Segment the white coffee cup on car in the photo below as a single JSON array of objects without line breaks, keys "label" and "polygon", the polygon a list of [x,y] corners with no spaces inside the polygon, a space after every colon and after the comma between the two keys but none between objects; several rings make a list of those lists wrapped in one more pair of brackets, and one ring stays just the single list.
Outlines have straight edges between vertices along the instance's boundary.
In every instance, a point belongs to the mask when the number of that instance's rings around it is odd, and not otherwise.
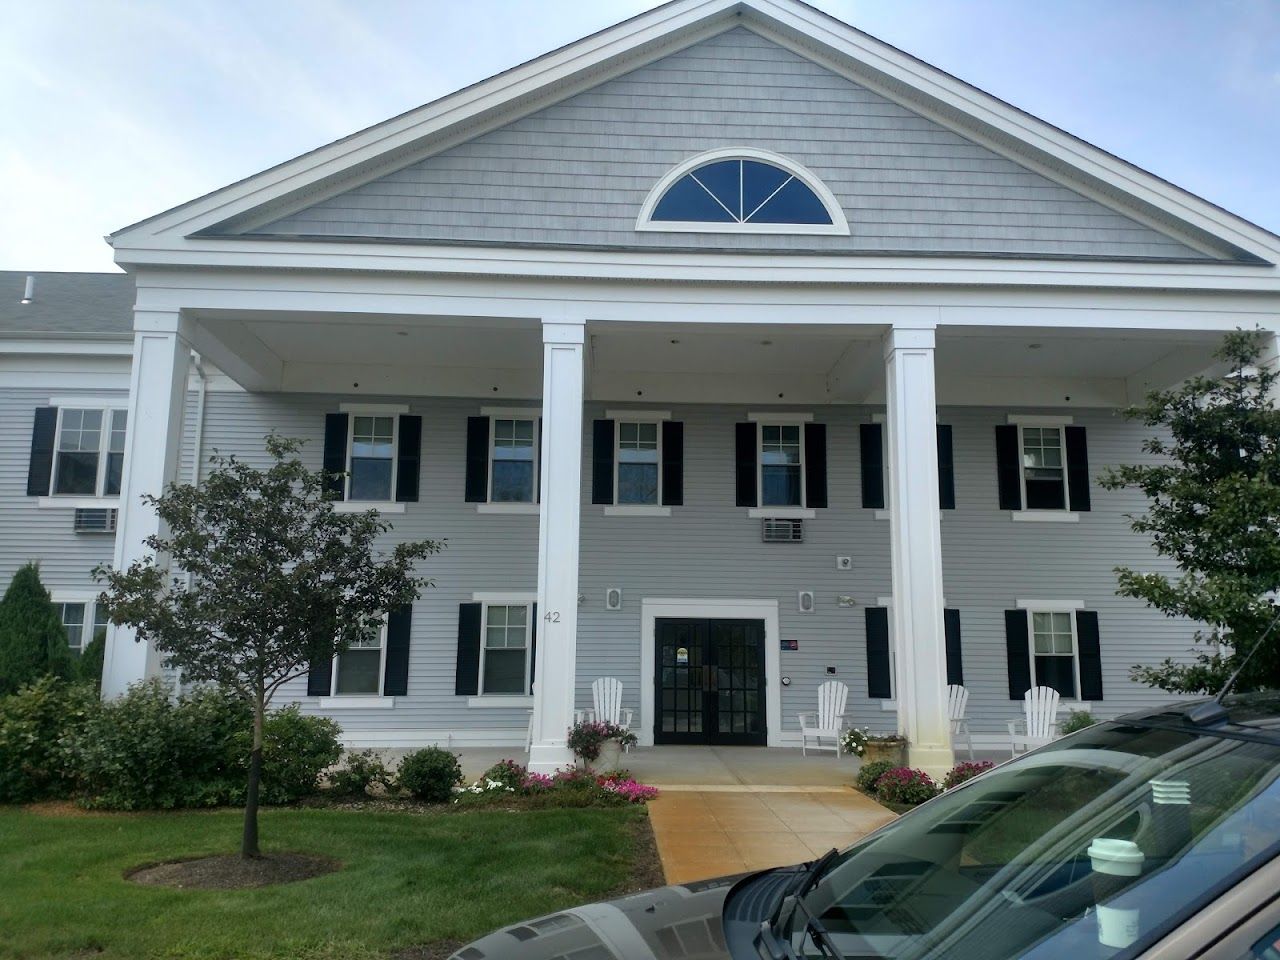
[{"label": "white coffee cup on car", "polygon": [[1132,879],[1140,875],[1145,858],[1140,848],[1132,841],[1107,838],[1095,838],[1087,852],[1091,860],[1098,929],[1098,940],[1104,946],[1122,948],[1131,945],[1139,937],[1139,912],[1137,908],[1119,908],[1108,906],[1104,903],[1129,885]]}]

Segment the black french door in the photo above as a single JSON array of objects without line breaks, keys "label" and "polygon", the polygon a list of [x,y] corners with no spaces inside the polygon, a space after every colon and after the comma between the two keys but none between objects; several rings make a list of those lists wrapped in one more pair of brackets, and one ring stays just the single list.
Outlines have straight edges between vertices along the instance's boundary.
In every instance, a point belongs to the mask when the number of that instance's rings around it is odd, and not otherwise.
[{"label": "black french door", "polygon": [[764,624],[762,620],[658,618],[655,624],[656,657],[655,696],[655,744],[766,745],[764,650]]}]

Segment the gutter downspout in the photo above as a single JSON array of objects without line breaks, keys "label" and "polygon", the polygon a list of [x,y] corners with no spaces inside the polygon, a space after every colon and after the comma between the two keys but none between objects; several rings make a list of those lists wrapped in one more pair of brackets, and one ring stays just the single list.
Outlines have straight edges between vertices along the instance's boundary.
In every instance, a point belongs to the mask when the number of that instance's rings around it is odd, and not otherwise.
[{"label": "gutter downspout", "polygon": [[198,485],[200,481],[202,453],[202,446],[205,416],[205,404],[208,385],[208,378],[207,373],[203,367],[201,354],[192,351],[193,365],[199,379],[197,398],[195,429],[193,440],[193,459],[191,469],[191,485]]}]

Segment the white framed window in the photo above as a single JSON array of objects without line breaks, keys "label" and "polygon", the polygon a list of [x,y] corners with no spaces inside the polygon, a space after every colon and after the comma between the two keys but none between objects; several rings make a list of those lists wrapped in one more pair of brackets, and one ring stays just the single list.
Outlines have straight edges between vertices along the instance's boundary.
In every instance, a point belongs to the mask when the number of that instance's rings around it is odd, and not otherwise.
[{"label": "white framed window", "polygon": [[1075,610],[1029,609],[1029,636],[1032,686],[1046,686],[1057,690],[1063,699],[1077,700],[1080,689],[1079,660]]},{"label": "white framed window", "polygon": [[760,422],[758,430],[759,454],[758,458],[760,507],[805,507],[804,425],[799,422]]},{"label": "white framed window", "polygon": [[380,415],[365,413],[352,413],[349,418],[349,429],[345,500],[360,502],[392,502],[395,498],[396,453],[398,442],[399,417],[394,415]]},{"label": "white framed window", "polygon": [[538,441],[537,418],[496,415],[490,417],[489,486],[488,499],[490,503],[535,503],[538,471]]},{"label": "white framed window", "polygon": [[637,421],[617,420],[616,425],[615,488],[615,504],[620,505],[661,505],[661,427],[657,421]]},{"label": "white framed window", "polygon": [[479,690],[481,696],[525,696],[531,692],[532,609],[530,604],[518,603],[485,603],[483,606]]},{"label": "white framed window", "polygon": [[1070,501],[1068,489],[1064,430],[1062,425],[1019,424],[1019,445],[1024,504],[1028,510],[1066,510]]},{"label": "white framed window", "polygon": [[365,637],[353,643],[343,652],[334,657],[332,673],[332,696],[381,696],[385,671],[387,624],[385,618],[375,629],[371,629]]},{"label": "white framed window", "polygon": [[51,489],[53,495],[93,497],[118,496],[120,491],[127,425],[127,410],[118,409],[59,407],[54,449],[54,459]]},{"label": "white framed window", "polygon": [[73,655],[81,655],[92,640],[105,638],[108,622],[106,609],[104,605],[88,599],[74,599],[62,600],[55,598],[54,602],[67,638],[67,644]]}]

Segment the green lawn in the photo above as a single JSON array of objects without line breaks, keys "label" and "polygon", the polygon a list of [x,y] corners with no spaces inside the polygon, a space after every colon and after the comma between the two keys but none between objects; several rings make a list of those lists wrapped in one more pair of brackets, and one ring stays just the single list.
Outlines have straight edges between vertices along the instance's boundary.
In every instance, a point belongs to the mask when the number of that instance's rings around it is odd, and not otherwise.
[{"label": "green lawn", "polygon": [[143,863],[236,850],[242,820],[237,811],[120,815],[57,816],[0,806],[0,957],[249,958],[385,958],[405,949],[448,940],[469,940],[501,925],[608,895],[634,882],[636,862],[645,860],[643,811],[633,808],[425,814],[299,809],[264,810],[261,823],[264,851],[289,850],[330,856],[345,863],[339,872],[291,884],[241,891],[182,890],[136,885],[121,878],[124,870]]}]

